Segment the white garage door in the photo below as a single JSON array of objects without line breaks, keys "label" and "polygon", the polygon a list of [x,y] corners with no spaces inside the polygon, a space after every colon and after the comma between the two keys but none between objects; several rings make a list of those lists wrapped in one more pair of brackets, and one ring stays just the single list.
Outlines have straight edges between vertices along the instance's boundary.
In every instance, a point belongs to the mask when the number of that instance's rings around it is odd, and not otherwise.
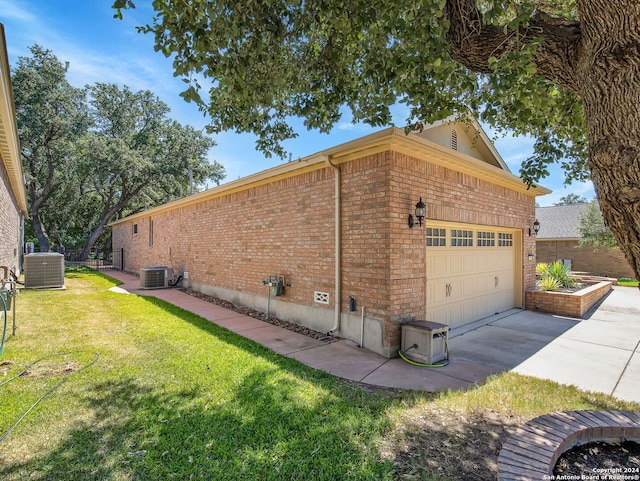
[{"label": "white garage door", "polygon": [[517,231],[479,226],[439,224],[426,226],[427,266],[427,306],[426,319],[455,327],[478,320],[515,307],[516,303],[516,255]]}]

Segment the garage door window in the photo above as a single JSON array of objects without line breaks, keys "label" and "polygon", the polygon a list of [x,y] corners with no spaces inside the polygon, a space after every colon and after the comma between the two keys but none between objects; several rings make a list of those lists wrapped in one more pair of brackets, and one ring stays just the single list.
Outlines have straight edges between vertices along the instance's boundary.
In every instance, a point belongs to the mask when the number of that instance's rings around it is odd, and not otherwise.
[{"label": "garage door window", "polygon": [[437,228],[426,228],[426,245],[429,247],[440,247],[438,246],[446,247],[446,230]]},{"label": "garage door window", "polygon": [[478,231],[477,236],[477,247],[491,247],[495,246],[495,232]]},{"label": "garage door window", "polygon": [[498,246],[501,247],[512,247],[513,245],[513,234],[511,233],[499,233],[498,236]]},{"label": "garage door window", "polygon": [[472,230],[461,230],[451,229],[451,247],[473,247],[473,238],[474,238]]}]

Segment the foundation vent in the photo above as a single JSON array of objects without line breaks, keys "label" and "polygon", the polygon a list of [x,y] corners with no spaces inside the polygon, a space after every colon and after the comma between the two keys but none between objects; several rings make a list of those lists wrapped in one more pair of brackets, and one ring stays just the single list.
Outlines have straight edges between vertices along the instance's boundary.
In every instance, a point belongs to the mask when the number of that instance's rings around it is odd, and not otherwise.
[{"label": "foundation vent", "polygon": [[328,305],[329,303],[329,293],[317,291],[315,291],[314,294],[314,302],[320,304]]}]

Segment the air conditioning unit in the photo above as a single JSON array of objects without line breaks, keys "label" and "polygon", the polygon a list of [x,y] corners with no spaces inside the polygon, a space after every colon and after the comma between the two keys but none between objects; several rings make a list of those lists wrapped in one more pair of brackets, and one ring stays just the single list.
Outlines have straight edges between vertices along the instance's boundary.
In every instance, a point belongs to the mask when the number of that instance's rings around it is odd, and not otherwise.
[{"label": "air conditioning unit", "polygon": [[169,280],[172,272],[171,268],[164,266],[148,266],[140,269],[140,289],[156,289],[169,287]]},{"label": "air conditioning unit", "polygon": [[64,286],[64,254],[46,252],[48,253],[35,253],[24,255],[24,270],[25,288],[55,288]]}]

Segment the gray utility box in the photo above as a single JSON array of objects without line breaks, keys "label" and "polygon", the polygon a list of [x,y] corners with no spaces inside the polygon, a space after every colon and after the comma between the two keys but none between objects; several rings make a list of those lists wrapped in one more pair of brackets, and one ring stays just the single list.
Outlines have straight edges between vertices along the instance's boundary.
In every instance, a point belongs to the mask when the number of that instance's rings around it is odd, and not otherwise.
[{"label": "gray utility box", "polygon": [[449,326],[434,322],[422,320],[418,320],[402,324],[401,339],[401,350],[403,355],[409,359],[418,362],[426,364],[434,364],[440,361],[446,360],[448,357],[447,347]]}]

